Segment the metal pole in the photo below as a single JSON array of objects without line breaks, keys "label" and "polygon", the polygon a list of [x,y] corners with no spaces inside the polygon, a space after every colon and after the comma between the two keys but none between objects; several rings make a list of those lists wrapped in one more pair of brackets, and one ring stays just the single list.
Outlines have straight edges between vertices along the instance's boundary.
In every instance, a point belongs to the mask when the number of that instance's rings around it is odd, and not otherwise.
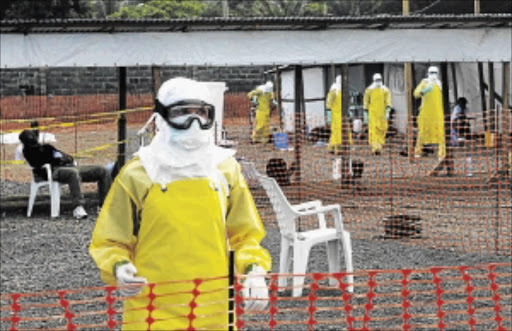
[{"label": "metal pole", "polygon": [[[118,161],[117,159],[119,169],[123,167],[125,163],[126,145],[126,113],[120,113],[118,119]],[[125,110],[127,103],[126,72],[126,67],[118,67],[119,101],[119,110]]]},{"label": "metal pole", "polygon": [[234,331],[235,311],[235,281],[234,283],[235,277],[235,254],[233,250],[229,250],[229,269],[228,280],[229,284],[228,297],[229,297],[228,302],[228,331]]},{"label": "metal pole", "polygon": [[349,136],[350,134],[350,120],[349,116],[348,111],[350,105],[349,86],[349,66],[347,62],[342,65],[342,88],[341,99],[342,131],[342,144],[341,148],[342,160],[342,185],[344,181],[348,183],[350,182],[350,176],[349,171],[350,163],[349,165],[350,159]]},{"label": "metal pole", "polygon": [[303,125],[303,113],[303,87],[302,66],[296,64],[294,68],[295,84],[295,104],[294,102],[295,110],[295,156],[297,179],[299,191],[299,201],[303,200],[302,199],[302,195],[301,188],[302,184],[301,175],[301,145]]},{"label": "metal pole", "polygon": [[503,83],[502,100],[502,143],[504,151],[505,156],[502,161],[504,169],[508,169],[509,175],[509,180],[512,180],[512,173],[510,173],[512,170],[512,140],[511,142],[512,134],[512,113],[509,107],[510,103],[509,97],[510,85],[510,62],[504,62],[502,69],[502,79]]}]

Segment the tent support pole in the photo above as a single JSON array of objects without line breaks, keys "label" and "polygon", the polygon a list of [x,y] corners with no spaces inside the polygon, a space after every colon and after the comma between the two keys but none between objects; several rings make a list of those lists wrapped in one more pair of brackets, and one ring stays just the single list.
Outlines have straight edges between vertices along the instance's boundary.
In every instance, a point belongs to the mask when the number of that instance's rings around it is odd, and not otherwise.
[{"label": "tent support pole", "polygon": [[[118,154],[117,161],[119,170],[125,164],[126,156],[126,115],[124,112],[119,114],[118,121]],[[127,105],[127,96],[126,67],[118,67],[118,86],[119,110],[125,110]]]},{"label": "tent support pole", "polygon": [[406,104],[407,117],[406,132],[406,136],[407,152],[409,163],[413,163],[413,111],[412,88],[412,68],[410,62],[406,62],[404,65],[405,92]]},{"label": "tent support pole", "polygon": [[342,143],[341,147],[342,165],[341,173],[342,185],[346,184],[350,187],[350,174],[349,170],[350,154],[349,138],[350,134],[350,120],[348,110],[350,105],[349,86],[349,67],[348,63],[344,63],[341,67],[342,79],[342,91],[341,95],[342,99],[341,109],[342,121]]}]

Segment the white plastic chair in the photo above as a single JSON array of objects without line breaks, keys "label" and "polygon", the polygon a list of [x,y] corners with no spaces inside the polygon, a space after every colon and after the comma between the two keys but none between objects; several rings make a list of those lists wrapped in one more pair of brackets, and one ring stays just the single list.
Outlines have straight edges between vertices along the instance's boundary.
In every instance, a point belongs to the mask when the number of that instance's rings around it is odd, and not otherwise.
[{"label": "white plastic chair", "polygon": [[[295,205],[291,205],[274,178],[257,174],[260,182],[269,197],[276,215],[281,234],[281,248],[279,272],[283,274],[289,273],[291,258],[290,253],[293,248],[293,274],[305,274],[311,248],[318,243],[326,242],[329,269],[329,273],[336,273],[340,271],[339,241],[342,241],[347,274],[348,291],[353,293],[353,275],[351,239],[349,233],[343,229],[343,219],[340,205],[330,205],[322,206],[322,202],[318,200]],[[317,215],[319,225],[318,229],[301,232],[296,231],[295,221],[299,216]],[[302,295],[304,276],[293,276],[292,296],[297,297]],[[335,228],[326,228],[325,213],[331,213],[334,218]],[[282,289],[287,286],[288,277],[279,277],[277,286]],[[329,282],[331,286],[338,286],[336,279],[330,277]]]},{"label": "white plastic chair", "polygon": [[31,167],[31,174],[30,193],[27,213],[27,217],[31,217],[33,207],[38,190],[40,187],[47,186],[49,187],[50,196],[51,200],[51,217],[59,217],[60,213],[60,183],[52,180],[52,172],[50,164],[46,164],[42,166],[47,170],[47,180],[37,182]]}]

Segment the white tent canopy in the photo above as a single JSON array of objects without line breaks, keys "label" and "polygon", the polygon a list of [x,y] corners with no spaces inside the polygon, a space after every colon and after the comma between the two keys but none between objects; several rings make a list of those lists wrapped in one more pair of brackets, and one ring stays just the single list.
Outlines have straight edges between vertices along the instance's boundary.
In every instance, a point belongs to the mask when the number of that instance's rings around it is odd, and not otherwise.
[{"label": "white tent canopy", "polygon": [[488,61],[496,62],[509,61],[512,56],[512,32],[510,28],[485,28],[481,29],[446,29],[362,30],[286,31],[231,31],[177,32],[77,33],[41,33],[24,35],[20,33],[1,34],[0,39],[1,48],[0,57],[1,68],[100,66],[175,65],[250,65],[342,63],[403,62],[465,62]]}]

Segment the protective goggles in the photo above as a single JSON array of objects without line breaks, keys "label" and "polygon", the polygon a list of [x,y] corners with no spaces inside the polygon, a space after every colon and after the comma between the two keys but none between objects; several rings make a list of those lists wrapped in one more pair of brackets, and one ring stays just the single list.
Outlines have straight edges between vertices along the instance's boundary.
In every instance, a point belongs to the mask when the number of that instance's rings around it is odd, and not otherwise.
[{"label": "protective goggles", "polygon": [[189,129],[193,121],[197,120],[202,130],[210,129],[213,125],[215,117],[215,106],[199,100],[183,100],[165,107],[158,99],[155,99],[155,107],[154,111],[160,114],[170,126],[176,129],[184,130]]}]

